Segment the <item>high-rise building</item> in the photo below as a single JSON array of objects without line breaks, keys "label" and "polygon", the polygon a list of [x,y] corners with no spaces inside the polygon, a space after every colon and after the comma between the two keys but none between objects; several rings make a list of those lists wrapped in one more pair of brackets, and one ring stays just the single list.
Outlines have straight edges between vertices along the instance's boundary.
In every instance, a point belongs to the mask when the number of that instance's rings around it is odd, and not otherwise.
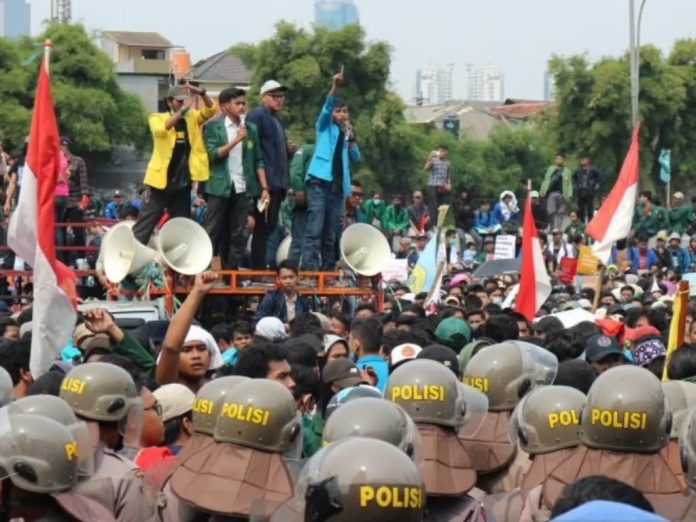
[{"label": "high-rise building", "polygon": [[357,8],[353,0],[315,0],[315,26],[333,30],[340,29],[347,25],[355,24],[359,24],[359,17]]},{"label": "high-rise building", "polygon": [[31,7],[27,0],[0,0],[0,37],[13,38],[30,35],[31,11]]},{"label": "high-rise building", "polygon": [[476,67],[470,66],[468,70],[468,99],[478,101],[500,101],[504,100],[504,73],[501,67],[493,66]]},{"label": "high-rise building", "polygon": [[453,64],[449,64],[444,68],[430,64],[416,72],[416,83],[414,97],[416,105],[426,105],[441,104],[453,99]]},{"label": "high-rise building", "polygon": [[555,93],[555,80],[553,76],[547,70],[544,74],[544,94],[543,98],[545,101],[549,101],[553,100]]}]

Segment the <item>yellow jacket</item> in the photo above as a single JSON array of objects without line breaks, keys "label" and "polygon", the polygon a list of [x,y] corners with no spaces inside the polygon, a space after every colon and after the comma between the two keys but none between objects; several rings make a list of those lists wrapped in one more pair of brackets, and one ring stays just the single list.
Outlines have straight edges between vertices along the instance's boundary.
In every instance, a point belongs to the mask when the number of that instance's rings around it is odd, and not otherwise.
[{"label": "yellow jacket", "polygon": [[[151,113],[148,119],[150,130],[153,137],[153,152],[144,179],[144,184],[157,189],[165,189],[167,184],[167,173],[176,139],[175,127],[165,131],[165,123],[171,115],[168,111],[163,113]],[[186,113],[185,118],[190,145],[190,151],[188,165],[192,181],[207,181],[209,177],[209,167],[208,156],[203,142],[201,125],[216,113],[217,108],[214,103],[211,108],[204,107],[199,110],[190,110]]]}]

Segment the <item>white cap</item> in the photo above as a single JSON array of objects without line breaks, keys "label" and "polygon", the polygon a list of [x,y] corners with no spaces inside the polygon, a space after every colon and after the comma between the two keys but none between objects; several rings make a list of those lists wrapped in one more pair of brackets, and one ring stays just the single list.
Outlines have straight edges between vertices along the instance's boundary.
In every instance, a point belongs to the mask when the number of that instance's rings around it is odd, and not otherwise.
[{"label": "white cap", "polygon": [[186,386],[176,383],[172,383],[160,387],[152,393],[162,407],[162,421],[165,422],[180,416],[192,410],[195,397],[194,393]]},{"label": "white cap", "polygon": [[390,351],[390,362],[391,366],[395,366],[404,361],[408,360],[415,359],[422,350],[421,346],[411,343],[407,343],[396,346]]},{"label": "white cap", "polygon": [[286,90],[286,88],[278,82],[274,80],[267,80],[262,86],[260,90],[260,95],[262,96],[270,92],[281,90]]},{"label": "white cap", "polygon": [[269,341],[278,341],[288,339],[288,334],[286,333],[284,325],[281,320],[273,316],[268,316],[261,319],[257,324],[255,330],[255,335],[263,338]]},{"label": "white cap", "polygon": [[582,298],[577,301],[581,308],[588,310],[592,309],[592,304],[589,300],[585,298]]}]

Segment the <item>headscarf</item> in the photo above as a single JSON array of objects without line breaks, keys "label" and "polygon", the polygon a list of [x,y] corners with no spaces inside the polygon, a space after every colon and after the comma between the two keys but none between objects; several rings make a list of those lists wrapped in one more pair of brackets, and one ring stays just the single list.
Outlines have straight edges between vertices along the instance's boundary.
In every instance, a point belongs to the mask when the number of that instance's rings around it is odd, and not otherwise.
[{"label": "headscarf", "polygon": [[269,341],[278,341],[287,339],[288,335],[285,330],[284,325],[281,320],[276,317],[269,316],[261,319],[257,324],[255,330],[255,335],[263,338]]},{"label": "headscarf", "polygon": [[210,333],[201,327],[196,325],[191,325],[184,341],[186,343],[196,341],[202,342],[206,347],[210,355],[210,370],[218,369],[224,364],[219,347]]}]

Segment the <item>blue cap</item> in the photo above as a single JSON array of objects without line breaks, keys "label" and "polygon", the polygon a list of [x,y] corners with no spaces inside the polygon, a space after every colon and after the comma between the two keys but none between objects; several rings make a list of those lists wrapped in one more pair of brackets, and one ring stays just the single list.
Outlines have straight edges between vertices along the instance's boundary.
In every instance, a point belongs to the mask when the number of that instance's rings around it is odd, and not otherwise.
[{"label": "blue cap", "polygon": [[596,500],[585,503],[557,517],[552,519],[552,522],[580,522],[603,521],[610,520],[614,522],[667,522],[667,519],[653,513],[650,513],[627,504],[601,500]]}]

